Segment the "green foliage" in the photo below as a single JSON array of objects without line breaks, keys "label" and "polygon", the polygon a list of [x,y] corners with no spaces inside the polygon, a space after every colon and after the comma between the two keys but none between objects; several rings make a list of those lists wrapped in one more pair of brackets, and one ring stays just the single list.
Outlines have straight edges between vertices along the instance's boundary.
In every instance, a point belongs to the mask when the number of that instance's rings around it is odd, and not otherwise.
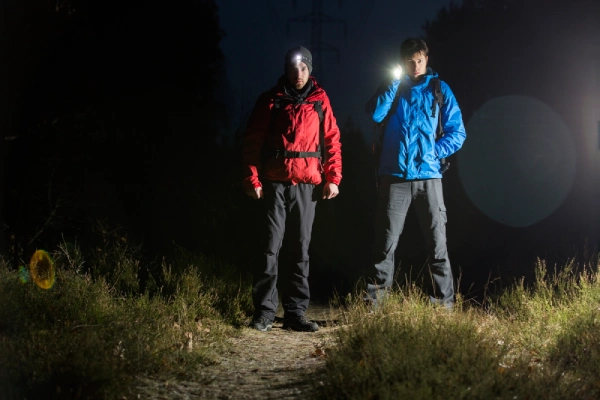
[{"label": "green foliage", "polygon": [[[326,368],[327,381],[324,386],[324,397],[349,399],[452,398],[448,393],[476,398],[481,394],[480,387],[497,368],[499,355],[495,354],[494,344],[478,336],[474,320],[468,315],[464,318],[455,318],[444,310],[428,306],[424,297],[415,302],[393,294],[381,310],[370,314],[355,310],[349,329],[341,330],[338,335],[338,348],[330,352]],[[498,392],[502,389],[492,383],[493,390]]]},{"label": "green foliage", "polygon": [[[156,279],[155,283],[164,297],[187,302],[188,307],[196,304],[200,298],[210,302],[210,308],[220,315],[225,321],[234,325],[240,325],[246,323],[249,314],[253,311],[251,292],[250,275],[242,274],[234,267],[225,263],[214,257],[208,257],[202,254],[192,253],[179,247],[173,262],[169,264],[163,263],[161,275]],[[207,307],[201,307],[198,312]]]},{"label": "green foliage", "polygon": [[530,289],[521,281],[495,299],[489,299],[486,307],[459,303],[452,313],[433,307],[415,286],[393,292],[377,310],[369,310],[360,299],[347,299],[346,326],[336,332],[336,345],[329,352],[323,376],[319,377],[322,398],[355,399],[473,399],[490,398],[501,399],[524,398],[531,399],[600,398],[600,353],[596,344],[600,342],[599,311],[600,289],[598,268],[575,274],[573,262],[549,275],[543,261],[537,261],[536,280]]},{"label": "green foliage", "polygon": [[[135,375],[156,373],[184,376],[195,372],[200,366],[214,362],[214,355],[227,337],[233,334],[231,323],[240,323],[250,312],[250,286],[239,277],[230,281],[233,268],[201,256],[162,263],[160,277],[151,280],[145,291],[140,293],[138,281],[139,259],[136,248],[121,241],[108,243],[106,247],[92,252],[96,257],[85,258],[76,246],[63,243],[55,254],[56,282],[50,290],[42,290],[32,282],[21,282],[17,271],[13,271],[4,262],[0,266],[0,336],[0,388],[26,398],[114,398],[125,393]],[[218,276],[211,276],[210,271],[222,270]]]},{"label": "green foliage", "polygon": [[[192,379],[201,367],[214,362],[226,339],[237,333],[232,327],[246,322],[252,310],[249,279],[230,265],[215,259],[180,249],[172,260],[164,260],[151,274],[142,292],[137,278],[141,265],[138,248],[117,237],[106,242],[104,248],[83,251],[75,244],[62,243],[54,254],[57,280],[52,288],[44,291],[31,282],[23,282],[19,273],[0,261],[0,393],[9,398],[75,398],[110,399],[128,395],[136,376],[158,374],[176,379]],[[322,397],[337,399],[479,399],[484,398],[507,399],[587,399],[600,398],[600,286],[598,265],[579,270],[573,261],[549,274],[546,263],[537,261],[535,282],[528,286],[522,280],[495,298],[488,299],[483,306],[464,303],[459,295],[453,312],[434,306],[416,284],[409,282],[393,291],[373,311],[365,305],[361,295],[335,299],[342,312],[342,326],[333,333],[335,341],[333,348],[327,349],[325,368],[312,378]]]},{"label": "green foliage", "polygon": [[535,269],[535,280],[531,288],[527,288],[523,279],[516,282],[514,286],[504,291],[498,298],[497,305],[491,304],[491,308],[497,313],[510,318],[518,318],[526,322],[540,313],[548,312],[566,304],[572,303],[574,297],[581,295],[588,295],[592,293],[581,289],[594,277],[589,277],[584,274],[579,277],[574,271],[574,265],[572,261],[559,270],[555,269],[553,273],[549,276],[546,263],[538,259]]}]

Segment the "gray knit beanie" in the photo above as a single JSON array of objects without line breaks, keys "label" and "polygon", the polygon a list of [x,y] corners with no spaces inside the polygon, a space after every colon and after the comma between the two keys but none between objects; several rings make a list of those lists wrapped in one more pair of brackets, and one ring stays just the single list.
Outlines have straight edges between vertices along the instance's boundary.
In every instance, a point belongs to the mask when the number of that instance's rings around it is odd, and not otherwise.
[{"label": "gray knit beanie", "polygon": [[299,61],[304,62],[307,66],[309,70],[309,74],[312,73],[312,56],[309,50],[302,46],[298,46],[288,50],[285,56],[285,68],[287,69],[288,65],[294,64]]}]

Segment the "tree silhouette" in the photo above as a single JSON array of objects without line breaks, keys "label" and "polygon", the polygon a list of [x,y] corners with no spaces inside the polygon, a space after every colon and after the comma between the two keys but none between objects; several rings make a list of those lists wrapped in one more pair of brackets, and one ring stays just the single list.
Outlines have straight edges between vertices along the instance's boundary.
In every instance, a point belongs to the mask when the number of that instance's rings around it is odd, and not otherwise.
[{"label": "tree silhouette", "polygon": [[[171,243],[175,238],[198,236],[198,221],[190,220],[190,211],[197,207],[195,218],[204,218],[201,199],[218,178],[221,149],[216,140],[225,124],[225,106],[216,99],[224,80],[223,56],[218,43],[224,34],[219,27],[217,8],[214,1],[132,2],[78,0],[62,0],[54,4],[39,2],[25,5],[14,2],[3,3],[3,11],[16,16],[6,29],[21,41],[9,47],[10,72],[19,78],[7,96],[16,98],[10,122],[7,115],[2,121],[7,130],[18,133],[8,149],[5,212],[9,226],[9,235],[30,243],[36,232],[43,228],[45,234],[37,236],[38,246],[46,238],[51,242],[61,233],[82,238],[94,219],[102,218],[129,228],[131,233],[153,244]],[[19,45],[32,49],[23,57]],[[51,212],[55,212],[51,224],[44,224]],[[34,26],[26,35],[20,35],[26,26]]]},{"label": "tree silhouette", "polygon": [[[451,212],[449,228],[449,248],[464,265],[473,265],[473,273],[485,264],[508,265],[505,277],[513,273],[518,276],[527,275],[534,257],[555,255],[559,249],[573,251],[600,221],[592,219],[593,195],[599,173],[589,160],[590,129],[583,115],[594,114],[599,117],[597,111],[590,109],[590,98],[598,98],[599,90],[597,79],[600,62],[600,3],[583,0],[564,1],[552,0],[531,0],[521,1],[499,0],[464,0],[461,5],[453,4],[441,10],[435,19],[423,26],[430,49],[430,64],[452,88],[461,107],[467,128],[467,142],[469,138],[468,121],[479,108],[489,100],[506,95],[521,95],[534,98],[544,103],[557,112],[569,127],[579,155],[575,182],[568,198],[557,212],[538,225],[523,229],[512,229],[495,223],[477,213],[473,205],[463,191],[455,167],[445,175],[446,202]],[[566,258],[573,254],[561,254]]]},{"label": "tree silhouette", "polygon": [[426,22],[423,28],[431,51],[430,63],[454,87],[458,88],[459,101],[467,119],[482,103],[491,98],[507,94],[517,94],[534,95],[554,105],[569,101],[565,87],[573,83],[569,75],[575,74],[580,67],[577,62],[564,62],[569,57],[584,57],[579,61],[586,62],[594,56],[585,51],[591,41],[598,44],[598,22],[600,18],[600,3],[583,0],[576,0],[568,2],[556,0],[532,0],[522,1],[500,0],[466,0],[459,6],[454,4],[442,9],[434,20]]}]

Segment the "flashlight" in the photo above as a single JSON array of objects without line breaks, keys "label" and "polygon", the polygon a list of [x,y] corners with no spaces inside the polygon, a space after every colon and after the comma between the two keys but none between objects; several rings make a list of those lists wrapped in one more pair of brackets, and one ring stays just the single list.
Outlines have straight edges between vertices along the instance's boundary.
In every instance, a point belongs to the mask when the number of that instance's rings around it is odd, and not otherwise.
[{"label": "flashlight", "polygon": [[401,78],[402,74],[402,67],[398,65],[393,71],[393,75],[394,79],[398,80]]}]

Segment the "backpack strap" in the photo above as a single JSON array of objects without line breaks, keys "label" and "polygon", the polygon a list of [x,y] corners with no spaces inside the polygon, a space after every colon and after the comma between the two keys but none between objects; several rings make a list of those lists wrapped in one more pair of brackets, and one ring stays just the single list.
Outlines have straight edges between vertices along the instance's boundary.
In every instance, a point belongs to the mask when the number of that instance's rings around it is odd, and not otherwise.
[{"label": "backpack strap", "polygon": [[[267,137],[261,149],[261,164],[265,165],[264,164],[265,160],[274,156],[274,152],[269,144],[269,137],[273,137],[274,133],[275,120],[283,107],[282,102],[282,98],[275,96],[273,100],[273,105],[271,109],[269,126],[268,128]],[[277,156],[275,153],[275,157]]]},{"label": "backpack strap", "polygon": [[434,100],[431,107],[432,114],[431,116],[433,119],[436,115],[436,112],[437,106],[441,107],[444,103],[444,96],[441,90],[441,86],[440,79],[438,78],[431,78],[430,80],[430,84],[433,88]]},{"label": "backpack strap", "polygon": [[320,122],[319,127],[320,127],[319,132],[319,141],[318,150],[320,153],[321,161],[321,165],[323,169],[325,164],[326,156],[325,146],[324,144],[325,140],[324,123],[324,113],[322,107],[322,101],[318,100],[310,103],[313,103],[314,108],[317,113],[319,117]]},{"label": "backpack strap", "polygon": [[[432,113],[430,117],[435,118],[436,114],[436,110],[439,108],[438,120],[436,132],[436,141],[443,137],[444,135],[442,123],[442,115],[441,109],[445,101],[444,96],[441,90],[440,78],[431,78],[430,83],[433,88],[434,101],[432,103],[431,109]],[[440,161],[440,172],[443,173],[449,169],[450,163],[445,160],[447,159],[443,158]]]},{"label": "backpack strap", "polygon": [[435,118],[437,110],[439,106],[440,111],[438,117],[438,123],[436,133],[436,140],[440,138],[444,135],[443,130],[441,118],[441,109],[444,103],[444,96],[441,90],[440,78],[433,78],[429,81],[433,88],[434,101],[432,103],[431,109],[432,113],[430,117]]},{"label": "backpack strap", "polygon": [[278,97],[275,97],[273,101],[273,106],[271,110],[271,114],[269,128],[269,136],[273,134],[274,128],[274,120],[275,122],[277,116],[281,110],[284,106],[282,104],[282,98]]}]

